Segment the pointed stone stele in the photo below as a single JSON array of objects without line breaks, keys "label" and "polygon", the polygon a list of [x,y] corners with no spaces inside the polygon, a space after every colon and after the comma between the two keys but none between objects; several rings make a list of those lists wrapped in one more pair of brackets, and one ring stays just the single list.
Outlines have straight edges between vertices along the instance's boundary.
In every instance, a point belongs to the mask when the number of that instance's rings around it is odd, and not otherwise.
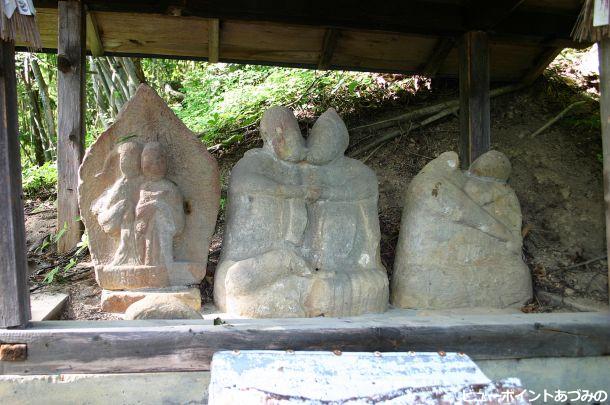
[{"label": "pointed stone stele", "polygon": [[467,171],[461,171],[457,154],[448,151],[426,165],[412,180],[405,194],[404,206],[391,286],[391,299],[394,306],[405,308],[428,309],[447,309],[480,307],[501,308],[519,307],[532,298],[531,274],[522,257],[522,217],[519,202],[514,190],[506,183],[511,171],[510,162],[504,154],[496,151],[489,151],[478,158]]},{"label": "pointed stone stele", "polygon": [[[88,150],[79,171],[79,202],[81,214],[89,236],[89,247],[95,267],[96,280],[105,291],[104,298],[120,300],[124,290],[157,289],[169,289],[168,293],[180,295],[182,286],[187,297],[193,293],[185,287],[200,283],[205,275],[209,242],[214,230],[220,199],[219,173],[216,162],[203,145],[149,86],[141,85],[131,100],[124,106],[115,123],[98,137]],[[119,291],[116,298],[109,291]]]}]

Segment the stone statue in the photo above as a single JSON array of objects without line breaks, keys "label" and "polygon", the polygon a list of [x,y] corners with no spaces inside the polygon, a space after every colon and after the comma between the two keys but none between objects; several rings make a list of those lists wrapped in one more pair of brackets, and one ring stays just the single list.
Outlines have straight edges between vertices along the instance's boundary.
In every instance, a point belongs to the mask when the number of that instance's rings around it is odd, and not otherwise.
[{"label": "stone statue", "polygon": [[[140,162],[142,149],[140,144],[135,142],[128,142],[118,145],[114,153],[118,154],[120,176],[111,187],[104,191],[101,196],[94,201],[91,209],[103,231],[118,240],[118,246],[112,260],[109,264],[113,266],[136,266],[142,264],[136,250],[134,225],[135,219],[135,206],[134,199],[141,182]],[[106,171],[113,161],[114,155],[107,160],[105,166]],[[104,172],[96,174],[96,178],[103,176]]]},{"label": "stone statue", "polygon": [[[138,142],[129,142],[118,146],[120,178],[94,202],[92,208],[102,229],[113,237],[118,239],[118,247],[109,266],[113,267],[156,266],[170,266],[174,264],[173,238],[184,229],[185,219],[182,194],[174,183],[165,178],[167,166],[161,145],[157,142],[146,143],[143,147]],[[106,175],[101,172],[98,176]]]},{"label": "stone statue", "polygon": [[185,224],[185,216],[183,208],[183,198],[177,186],[172,182],[165,178],[167,165],[161,146],[158,142],[151,142],[144,146],[142,154],[142,173],[144,177],[143,182],[140,187],[139,198],[135,209],[136,233],[136,245],[140,263],[150,266],[170,265],[174,262],[173,249],[173,243],[174,237],[182,232]]},{"label": "stone statue", "polygon": [[385,311],[388,299],[388,280],[379,255],[379,227],[377,215],[377,182],[374,173],[364,165],[343,155],[348,143],[347,129],[334,110],[329,110],[317,120],[306,145],[292,111],[275,106],[266,112],[261,121],[261,132],[265,147],[248,151],[233,169],[230,183],[226,226],[221,261],[216,271],[214,291],[215,301],[221,310],[245,316],[264,317],[340,316]]},{"label": "stone statue", "polygon": [[531,274],[522,259],[521,211],[518,200],[514,192],[507,183],[511,170],[510,162],[503,153],[490,151],[477,158],[466,172],[460,170],[457,153],[451,152],[444,153],[429,163],[414,177],[407,190],[391,286],[391,297],[393,305],[405,308],[443,309],[469,307],[492,307],[497,308],[518,307],[526,303],[532,296]]},{"label": "stone statue", "polygon": [[115,123],[97,138],[88,150],[79,171],[79,206],[89,237],[90,249],[98,283],[104,288],[102,309],[112,312],[124,312],[130,304],[150,294],[168,294],[185,302],[196,310],[201,307],[199,289],[188,287],[200,283],[205,275],[209,243],[214,230],[220,199],[219,173],[216,162],[196,136],[181,122],[158,95],[146,85],[141,85],[134,96],[124,107]]}]

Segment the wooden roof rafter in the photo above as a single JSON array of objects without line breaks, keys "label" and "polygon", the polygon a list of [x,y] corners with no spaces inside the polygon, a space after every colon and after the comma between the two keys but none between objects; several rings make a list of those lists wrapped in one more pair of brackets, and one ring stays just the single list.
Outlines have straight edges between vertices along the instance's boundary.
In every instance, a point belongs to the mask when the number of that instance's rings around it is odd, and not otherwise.
[{"label": "wooden roof rafter", "polygon": [[[525,71],[550,47],[561,48],[574,45],[569,33],[579,11],[579,0],[502,0],[491,2],[480,0],[417,0],[384,2],[383,6],[367,3],[354,4],[346,1],[285,2],[238,0],[232,1],[210,0],[165,0],[161,2],[146,0],[84,0],[90,15],[96,19],[99,42],[90,40],[91,54],[100,54],[100,45],[95,50],[92,44],[101,44],[105,55],[149,57],[161,57],[308,68],[385,72],[411,74],[436,74],[440,76],[457,76],[457,50],[450,44],[467,31],[481,29],[489,33],[491,78],[495,81],[519,80]],[[35,0],[44,49],[52,51],[57,47],[57,0]]]}]

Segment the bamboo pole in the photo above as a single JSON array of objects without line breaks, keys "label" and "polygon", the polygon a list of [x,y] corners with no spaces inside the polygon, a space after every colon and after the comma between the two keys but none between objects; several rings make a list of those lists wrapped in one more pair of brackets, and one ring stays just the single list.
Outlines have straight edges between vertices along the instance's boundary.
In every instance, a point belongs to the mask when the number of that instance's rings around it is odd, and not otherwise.
[{"label": "bamboo pole", "polygon": [[30,60],[31,69],[38,86],[42,103],[48,138],[52,143],[56,142],[57,136],[55,121],[51,104],[48,87],[37,60],[33,56]]}]

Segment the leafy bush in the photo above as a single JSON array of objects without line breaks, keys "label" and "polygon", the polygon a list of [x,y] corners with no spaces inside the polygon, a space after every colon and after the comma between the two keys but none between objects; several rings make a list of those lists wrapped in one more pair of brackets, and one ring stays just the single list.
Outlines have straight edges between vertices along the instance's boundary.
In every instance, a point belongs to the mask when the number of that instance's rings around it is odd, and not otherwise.
[{"label": "leafy bush", "polygon": [[356,108],[383,102],[389,97],[394,98],[399,93],[413,92],[417,78],[394,75],[384,75],[354,72],[321,72],[313,70],[248,65],[199,63],[184,71],[181,83],[181,91],[185,96],[181,103],[174,106],[175,111],[188,127],[201,134],[201,138],[209,144],[226,141],[236,134],[240,135],[242,127],[256,123],[265,109],[273,105],[284,105],[292,108],[302,115],[317,115],[332,106],[342,113],[346,113]]},{"label": "leafy bush", "polygon": [[28,196],[44,193],[51,193],[55,192],[57,181],[57,167],[56,162],[46,162],[42,167],[35,166],[25,167],[23,170],[23,174],[22,183],[24,194]]}]

